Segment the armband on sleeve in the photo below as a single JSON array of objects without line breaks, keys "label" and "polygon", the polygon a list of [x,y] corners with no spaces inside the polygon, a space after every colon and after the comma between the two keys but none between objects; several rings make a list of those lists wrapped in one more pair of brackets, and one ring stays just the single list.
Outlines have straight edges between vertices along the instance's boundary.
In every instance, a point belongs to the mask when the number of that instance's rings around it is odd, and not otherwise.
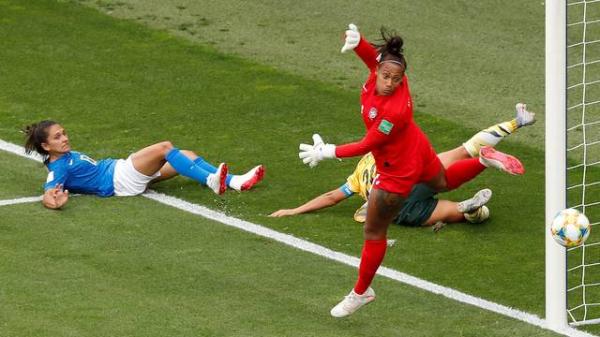
[{"label": "armband on sleeve", "polygon": [[349,186],[348,183],[346,183],[340,187],[340,189],[344,194],[347,198],[350,197],[356,193],[352,191]]}]

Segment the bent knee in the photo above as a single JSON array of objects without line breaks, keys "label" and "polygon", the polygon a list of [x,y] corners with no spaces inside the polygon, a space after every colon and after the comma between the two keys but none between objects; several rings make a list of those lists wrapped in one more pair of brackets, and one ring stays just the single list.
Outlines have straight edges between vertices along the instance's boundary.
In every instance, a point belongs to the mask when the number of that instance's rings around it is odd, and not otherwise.
[{"label": "bent knee", "polygon": [[166,153],[167,152],[174,148],[173,144],[169,141],[164,141],[157,144],[156,144],[160,149]]}]

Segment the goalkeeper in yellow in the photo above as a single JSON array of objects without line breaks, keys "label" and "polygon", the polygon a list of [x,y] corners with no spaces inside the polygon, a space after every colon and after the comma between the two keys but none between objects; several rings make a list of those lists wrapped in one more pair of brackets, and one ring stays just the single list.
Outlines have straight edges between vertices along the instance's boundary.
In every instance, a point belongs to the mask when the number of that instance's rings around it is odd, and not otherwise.
[{"label": "goalkeeper in yellow", "polygon": [[[489,218],[490,213],[488,207],[484,205],[491,199],[492,191],[488,189],[479,190],[472,198],[459,202],[436,199],[436,192],[425,184],[417,184],[412,190],[402,209],[394,220],[396,224],[408,226],[434,226],[434,230],[438,230],[448,223],[455,223],[467,221],[473,223],[480,223]],[[371,153],[367,153],[358,163],[355,170],[347,179],[346,183],[340,187],[325,193],[293,209],[281,209],[270,214],[271,217],[279,217],[295,215],[309,212],[332,206],[356,194],[362,197],[366,202],[374,179],[377,173],[374,158]],[[495,146],[505,137],[511,134],[521,127],[533,124],[535,120],[535,114],[527,110],[525,104],[519,102],[516,106],[516,117],[512,120],[494,125],[477,133],[466,142],[452,150],[438,154],[443,166],[447,167],[455,161],[478,156],[480,148],[484,146]],[[364,222],[366,218],[367,202],[354,213],[354,219],[359,222]]]}]

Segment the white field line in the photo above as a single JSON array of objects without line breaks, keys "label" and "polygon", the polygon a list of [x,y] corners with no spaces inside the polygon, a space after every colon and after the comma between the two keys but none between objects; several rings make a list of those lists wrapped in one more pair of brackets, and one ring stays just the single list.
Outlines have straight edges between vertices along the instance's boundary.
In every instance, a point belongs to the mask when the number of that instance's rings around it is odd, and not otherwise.
[{"label": "white field line", "polygon": [[5,206],[19,204],[37,202],[42,200],[42,196],[38,196],[36,197],[26,197],[14,199],[6,200],[0,200],[0,206]]},{"label": "white field line", "polygon": [[[278,232],[263,226],[239,219],[211,209],[170,196],[152,191],[142,194],[145,197],[175,208],[219,222],[232,227],[283,243],[289,246],[327,258],[353,267],[358,268],[360,259],[295,237],[291,235]],[[446,287],[382,266],[378,270],[377,274],[405,284],[467,304],[524,322],[533,325],[572,337],[594,337],[594,335],[568,327],[558,330],[549,328],[545,320],[536,315],[528,313],[499,304]],[[39,157],[25,155],[22,147],[0,140],[0,149],[9,152],[28,158],[39,161]],[[12,199],[17,201],[28,199],[30,203],[40,199],[32,198]]]}]

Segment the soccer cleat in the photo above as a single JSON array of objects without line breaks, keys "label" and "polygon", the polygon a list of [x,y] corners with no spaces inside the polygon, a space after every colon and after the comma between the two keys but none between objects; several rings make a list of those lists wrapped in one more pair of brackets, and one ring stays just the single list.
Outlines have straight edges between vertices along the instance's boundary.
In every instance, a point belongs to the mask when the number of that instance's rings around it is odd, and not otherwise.
[{"label": "soccer cleat", "polygon": [[262,165],[258,165],[246,173],[242,175],[233,175],[229,183],[229,187],[237,191],[243,191],[251,189],[252,187],[263,179],[265,171],[264,167]]},{"label": "soccer cleat", "polygon": [[353,289],[340,303],[338,303],[335,307],[331,309],[331,315],[338,318],[345,317],[352,314],[356,311],[361,307],[371,302],[375,299],[375,292],[370,286],[363,295],[356,294]]},{"label": "soccer cleat", "polygon": [[535,117],[535,113],[529,112],[526,108],[526,104],[522,103],[517,103],[515,108],[516,110],[516,118],[518,127],[526,126],[534,124],[536,122]]},{"label": "soccer cleat", "polygon": [[355,211],[354,215],[354,219],[356,222],[363,223],[366,221],[366,217],[367,213],[368,202],[365,202],[360,208]]},{"label": "soccer cleat", "polygon": [[245,191],[250,189],[251,188],[256,184],[262,180],[264,176],[265,170],[263,165],[259,165],[255,167],[249,172],[246,174],[252,173],[250,177],[241,185],[241,191]]},{"label": "soccer cleat", "polygon": [[501,152],[496,150],[493,147],[485,146],[480,149],[480,161],[484,166],[489,167],[493,167],[513,175],[522,175],[525,171],[524,167],[520,161],[515,157]]},{"label": "soccer cleat", "polygon": [[488,219],[490,215],[490,212],[488,207],[485,205],[469,213],[465,213],[464,216],[467,221],[471,223],[481,223]]},{"label": "soccer cleat", "polygon": [[483,189],[479,191],[471,198],[458,203],[457,207],[459,212],[463,213],[467,213],[471,212],[484,205],[491,199],[492,193],[491,189]]},{"label": "soccer cleat", "polygon": [[221,163],[218,167],[216,173],[208,175],[206,185],[213,190],[216,194],[220,195],[224,193],[227,187],[226,181],[228,170],[227,164]]}]

